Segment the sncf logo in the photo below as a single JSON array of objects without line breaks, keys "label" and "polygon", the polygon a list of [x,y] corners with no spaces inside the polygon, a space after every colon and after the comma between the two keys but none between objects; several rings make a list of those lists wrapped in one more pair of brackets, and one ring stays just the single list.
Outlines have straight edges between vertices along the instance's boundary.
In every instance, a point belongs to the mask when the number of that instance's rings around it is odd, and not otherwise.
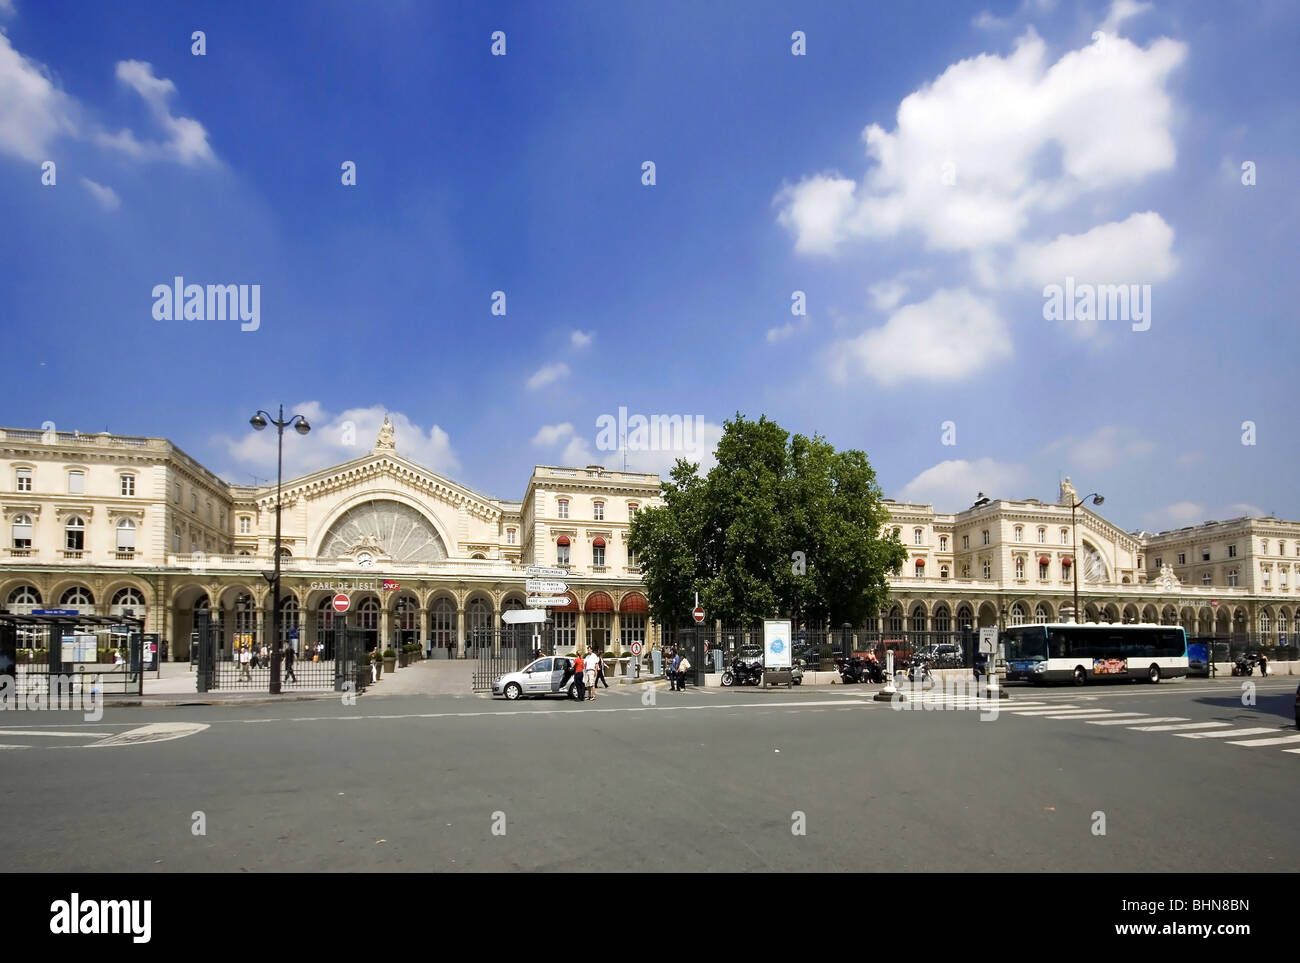
[{"label": "sncf logo", "polygon": [[50,929],[52,934],[75,935],[106,934],[131,935],[135,943],[149,943],[151,936],[151,900],[83,900],[74,892],[69,900],[59,900],[52,903]]}]

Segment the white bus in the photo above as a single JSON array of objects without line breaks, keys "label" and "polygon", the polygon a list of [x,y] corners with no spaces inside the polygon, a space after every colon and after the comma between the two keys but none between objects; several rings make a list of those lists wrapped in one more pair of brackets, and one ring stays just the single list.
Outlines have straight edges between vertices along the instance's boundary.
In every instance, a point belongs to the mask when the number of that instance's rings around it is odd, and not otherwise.
[{"label": "white bus", "polygon": [[1019,626],[1005,630],[1002,635],[1008,680],[1021,679],[1035,683],[1070,682],[1079,686],[1091,681],[1142,679],[1155,683],[1162,679],[1188,676],[1187,636],[1183,627],[1151,624],[1050,623]]}]

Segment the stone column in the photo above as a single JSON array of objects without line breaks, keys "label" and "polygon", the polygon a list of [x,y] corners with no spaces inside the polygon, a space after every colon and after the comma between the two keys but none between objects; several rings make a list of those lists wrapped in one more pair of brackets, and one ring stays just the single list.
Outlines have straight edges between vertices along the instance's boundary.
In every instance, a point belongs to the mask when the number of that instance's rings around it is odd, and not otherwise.
[{"label": "stone column", "polygon": [[587,642],[585,612],[580,607],[576,620],[576,633],[577,651],[581,652],[587,650]]},{"label": "stone column", "polygon": [[610,640],[610,648],[616,643],[621,647],[621,624],[619,612],[615,611],[611,615]]},{"label": "stone column", "polygon": [[380,652],[388,648],[392,647],[392,621],[389,606],[381,604],[381,612],[379,626],[379,640],[378,647]]},{"label": "stone column", "polygon": [[457,658],[465,658],[465,642],[466,610],[463,602],[458,602],[456,635],[457,645]]},{"label": "stone column", "polygon": [[422,647],[427,647],[427,642],[430,637],[429,614],[429,610],[427,606],[421,605],[419,612],[419,629],[420,635],[419,642]]},{"label": "stone column", "polygon": [[494,654],[500,654],[501,644],[501,629],[502,625],[501,616],[501,610],[498,602],[494,602],[493,615],[493,638]]}]

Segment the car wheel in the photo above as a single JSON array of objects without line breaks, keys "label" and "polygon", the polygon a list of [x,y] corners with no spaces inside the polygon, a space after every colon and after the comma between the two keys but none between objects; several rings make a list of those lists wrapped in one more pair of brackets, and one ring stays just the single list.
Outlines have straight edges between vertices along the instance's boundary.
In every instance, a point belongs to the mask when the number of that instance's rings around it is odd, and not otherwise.
[{"label": "car wheel", "polygon": [[1085,684],[1086,680],[1086,672],[1082,666],[1078,666],[1074,669],[1072,682],[1076,686],[1081,686]]},{"label": "car wheel", "polygon": [[567,697],[572,700],[577,701],[578,699],[576,684],[570,684],[567,690]]},{"label": "car wheel", "polygon": [[522,694],[521,686],[512,682],[507,685],[504,690],[504,695],[507,700],[512,701],[518,700]]},{"label": "car wheel", "polygon": [[1149,668],[1147,676],[1149,682],[1155,684],[1160,681],[1161,675],[1158,665],[1152,664]]}]

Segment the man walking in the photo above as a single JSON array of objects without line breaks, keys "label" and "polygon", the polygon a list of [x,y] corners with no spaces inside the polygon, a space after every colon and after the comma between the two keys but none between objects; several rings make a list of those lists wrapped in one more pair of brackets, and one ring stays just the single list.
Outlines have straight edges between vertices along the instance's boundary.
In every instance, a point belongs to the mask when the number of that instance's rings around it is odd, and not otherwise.
[{"label": "man walking", "polygon": [[296,676],[293,669],[294,661],[294,651],[292,645],[285,645],[284,654],[283,658],[286,676],[286,681],[296,682]]},{"label": "man walking", "polygon": [[598,670],[601,661],[598,653],[590,650],[584,661],[585,673],[585,684],[587,691],[587,697],[588,701],[594,700]]},{"label": "man walking", "polygon": [[251,663],[251,651],[248,644],[244,644],[240,649],[238,656],[241,669],[241,681],[251,681],[250,665]]},{"label": "man walking", "polygon": [[575,679],[574,685],[576,697],[579,701],[583,701],[585,697],[584,661],[581,655],[575,654],[573,661],[573,666]]},{"label": "man walking", "polygon": [[603,654],[602,652],[597,652],[597,685],[603,683],[605,688],[609,688],[608,683],[605,677]]},{"label": "man walking", "polygon": [[682,660],[680,654],[674,653],[668,674],[668,679],[670,683],[670,691],[675,691],[677,687],[678,671],[679,666]]}]

